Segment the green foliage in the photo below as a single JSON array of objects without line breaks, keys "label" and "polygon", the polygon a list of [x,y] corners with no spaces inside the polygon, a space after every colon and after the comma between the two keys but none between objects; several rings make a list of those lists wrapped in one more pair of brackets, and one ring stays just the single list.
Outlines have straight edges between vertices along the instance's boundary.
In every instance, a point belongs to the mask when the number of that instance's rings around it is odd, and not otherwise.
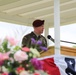
[{"label": "green foliage", "polygon": [[14,50],[18,51],[19,50],[22,48],[18,46],[15,46]]},{"label": "green foliage", "polygon": [[0,48],[0,52],[7,52],[11,49],[8,48],[8,42],[5,38],[3,42],[2,43],[2,44]]}]

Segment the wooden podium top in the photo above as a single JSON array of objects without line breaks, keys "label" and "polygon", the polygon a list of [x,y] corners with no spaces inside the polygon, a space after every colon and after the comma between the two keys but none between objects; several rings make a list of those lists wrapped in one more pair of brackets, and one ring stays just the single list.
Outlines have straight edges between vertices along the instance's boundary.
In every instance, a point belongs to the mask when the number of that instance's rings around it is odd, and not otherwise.
[{"label": "wooden podium top", "polygon": [[[73,48],[65,46],[61,46],[60,51],[61,54],[64,55],[72,56],[76,56],[76,48]],[[51,46],[47,48],[49,49],[45,52],[42,52],[41,55],[41,57],[53,55],[55,54],[54,50],[54,46]]]}]

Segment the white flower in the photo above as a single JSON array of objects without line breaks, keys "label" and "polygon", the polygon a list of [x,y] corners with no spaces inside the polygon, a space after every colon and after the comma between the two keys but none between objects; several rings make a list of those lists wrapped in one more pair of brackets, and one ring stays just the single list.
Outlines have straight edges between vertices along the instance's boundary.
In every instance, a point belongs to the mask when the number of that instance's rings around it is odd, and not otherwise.
[{"label": "white flower", "polygon": [[9,72],[7,68],[4,67],[6,66],[2,66],[2,70],[3,72],[7,72],[8,73]]},{"label": "white flower", "polygon": [[14,59],[19,62],[21,62],[28,59],[28,54],[27,56],[26,52],[20,50],[18,51],[14,54]]},{"label": "white flower", "polygon": [[40,57],[40,53],[36,50],[38,49],[32,48],[30,48],[30,50],[33,54],[33,57]]},{"label": "white flower", "polygon": [[47,73],[42,70],[35,70],[35,72],[40,74],[41,75],[49,75]]},{"label": "white flower", "polygon": [[29,75],[29,73],[25,71],[23,71],[18,75]]}]

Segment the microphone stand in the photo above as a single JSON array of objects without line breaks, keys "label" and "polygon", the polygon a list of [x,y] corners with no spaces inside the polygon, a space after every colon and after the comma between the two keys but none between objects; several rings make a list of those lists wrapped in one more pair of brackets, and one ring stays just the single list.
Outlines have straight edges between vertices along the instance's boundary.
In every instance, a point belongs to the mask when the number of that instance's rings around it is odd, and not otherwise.
[{"label": "microphone stand", "polygon": [[[46,37],[51,40],[53,42],[55,42],[55,40],[49,35]],[[76,44],[75,42],[72,42],[60,40],[62,42],[74,44]],[[41,51],[40,54],[42,54],[43,53],[47,51]]]},{"label": "microphone stand", "polygon": [[[72,42],[60,40],[62,42],[74,44],[76,44],[75,42]],[[52,37],[50,38],[53,43],[54,41],[54,39]]]},{"label": "microphone stand", "polygon": [[62,42],[71,43],[72,44],[76,44],[76,43],[67,41],[59,40]]}]

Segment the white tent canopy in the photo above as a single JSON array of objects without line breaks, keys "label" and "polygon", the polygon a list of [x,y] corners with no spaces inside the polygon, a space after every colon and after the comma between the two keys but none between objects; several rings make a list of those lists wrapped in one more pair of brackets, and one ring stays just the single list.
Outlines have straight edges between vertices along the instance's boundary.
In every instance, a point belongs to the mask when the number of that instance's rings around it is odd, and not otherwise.
[{"label": "white tent canopy", "polygon": [[[46,21],[46,25],[49,27],[53,27],[54,25],[54,0],[0,0],[0,21],[8,22],[22,25],[31,25],[32,21],[36,19],[44,19]],[[60,0],[60,18],[61,22],[60,20],[60,25],[68,24],[72,23],[76,23],[76,0]]]}]

